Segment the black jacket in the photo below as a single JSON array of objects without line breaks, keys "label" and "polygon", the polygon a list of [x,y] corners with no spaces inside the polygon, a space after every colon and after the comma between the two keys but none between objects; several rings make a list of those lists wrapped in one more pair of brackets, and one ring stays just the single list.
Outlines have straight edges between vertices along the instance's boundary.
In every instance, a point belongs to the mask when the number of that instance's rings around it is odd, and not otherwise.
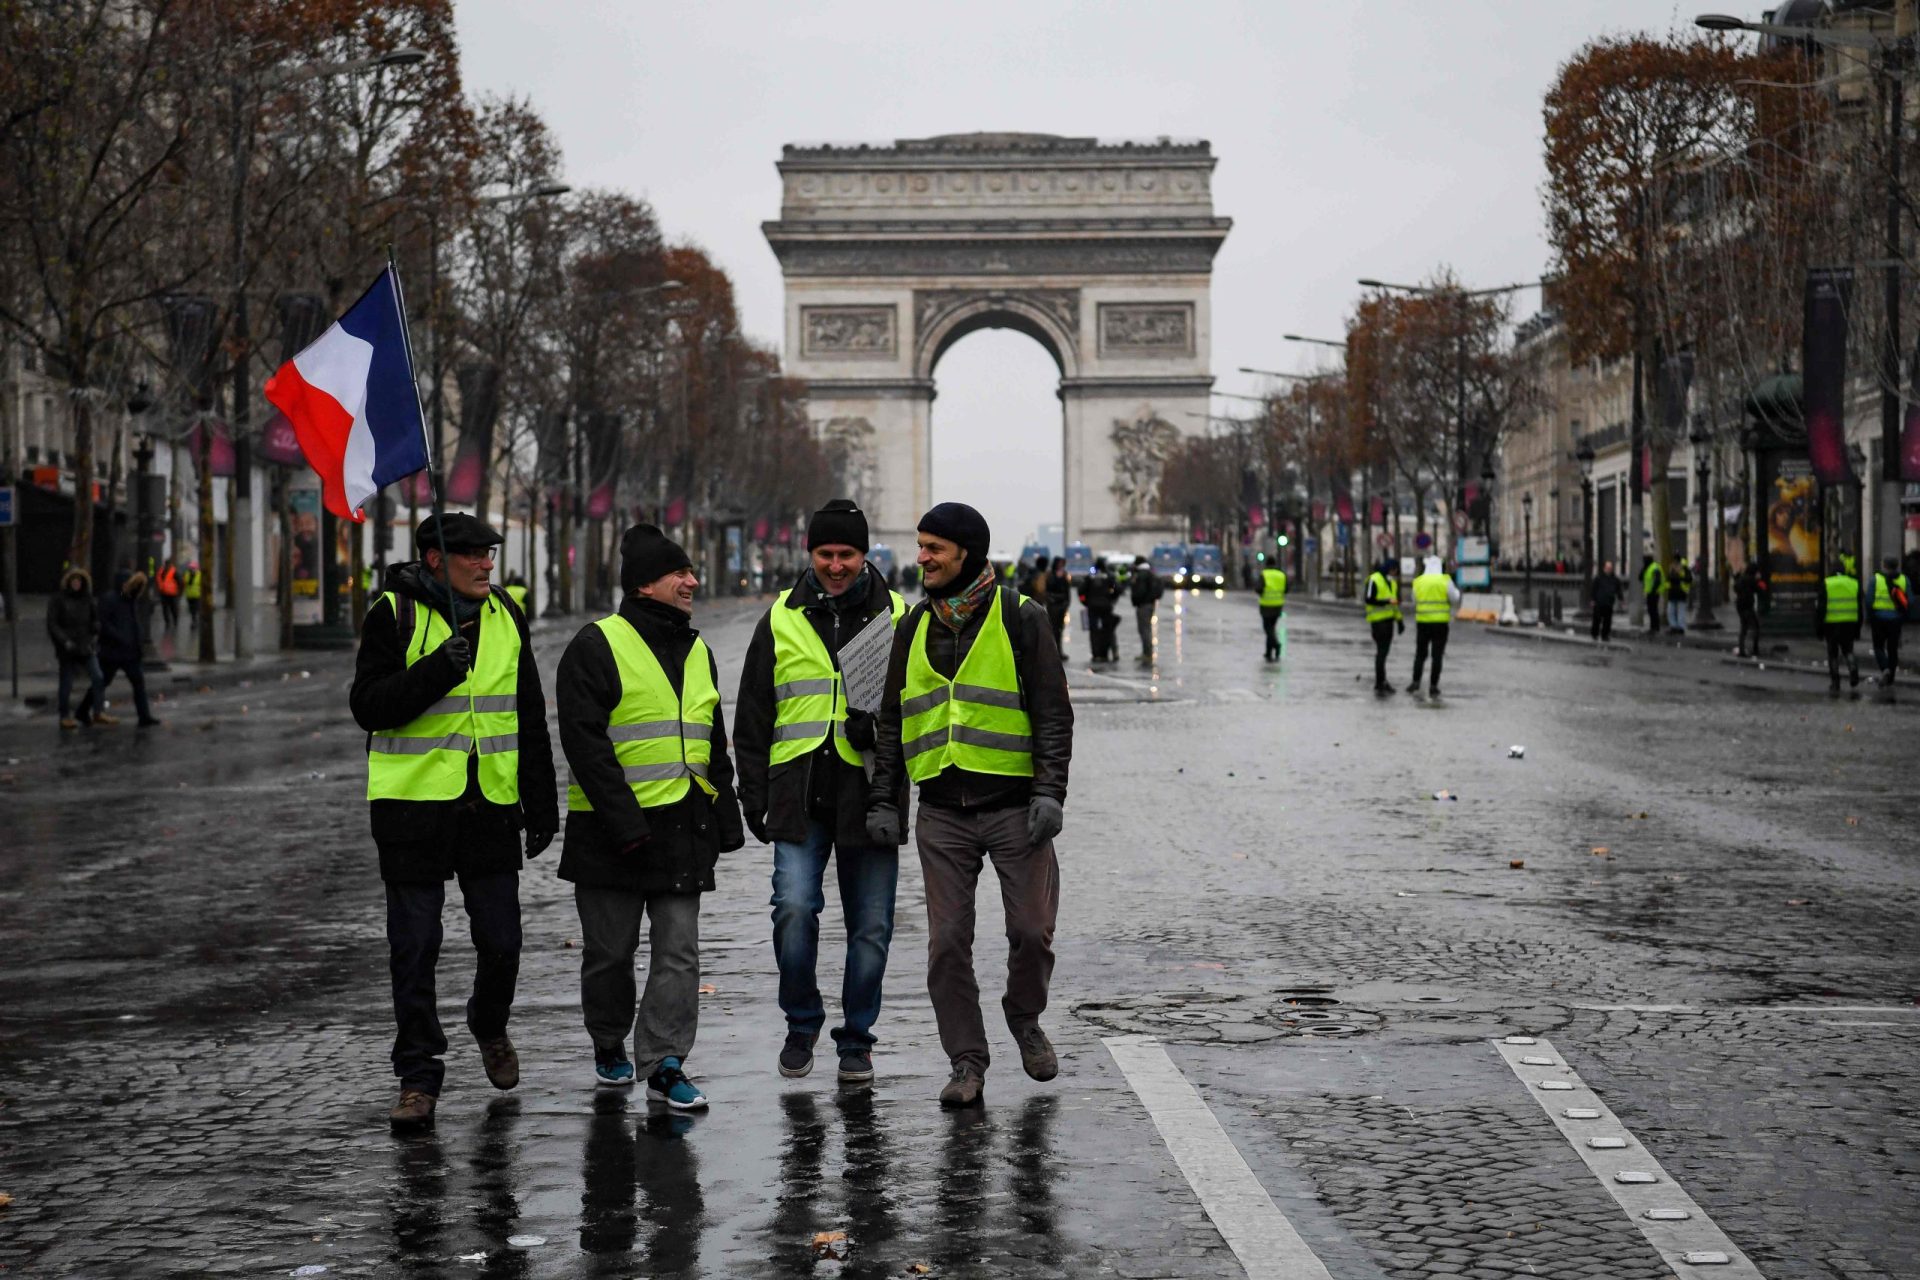
[{"label": "black jacket", "polygon": [[[1002,589],[1002,610],[1012,639],[1021,691],[1032,726],[1033,779],[974,773],[951,766],[920,786],[920,802],[947,809],[988,810],[1024,806],[1034,794],[1065,802],[1072,749],[1073,713],[1061,659],[1044,608]],[[887,679],[877,720],[874,771],[868,790],[868,807],[894,802],[907,779],[900,739],[900,704],[913,637],[930,606],[923,601],[908,612],[896,629]],[[971,617],[958,635],[934,617],[928,620],[927,658],[935,670],[951,679],[984,623],[984,606]]]},{"label": "black jacket", "polygon": [[[773,698],[775,651],[770,612],[757,624],[745,659],[736,707],[734,729],[740,802],[743,814],[765,817],[770,838],[797,842],[807,838],[809,816],[817,815],[832,826],[836,848],[867,846],[871,843],[865,832],[868,781],[865,770],[842,761],[830,738],[805,757],[769,766],[776,703]],[[869,563],[862,578],[837,603],[820,590],[810,571],[802,574],[782,607],[802,610],[832,655],[892,603],[882,576]],[[893,802],[905,813],[906,791],[904,775]],[[857,745],[859,735],[850,716],[848,732]]]},{"label": "black jacket", "polygon": [[1164,586],[1159,577],[1148,569],[1136,568],[1128,583],[1128,590],[1131,603],[1137,608],[1152,605],[1160,599],[1164,593]]},{"label": "black jacket", "polygon": [[[470,757],[466,794],[454,801],[370,801],[372,833],[380,854],[382,877],[390,881],[444,880],[454,874],[485,875],[517,870],[521,860],[520,830],[555,831],[559,828],[554,763],[544,697],[526,619],[497,586],[480,608],[506,611],[519,631],[522,650],[516,688],[519,806],[499,805],[485,799],[477,784],[477,757]],[[356,722],[366,732],[395,729],[409,723],[458,684],[464,674],[437,651],[408,666],[395,613],[382,596],[373,603],[365,617],[349,704]],[[445,607],[431,603],[420,564],[411,562],[390,566],[382,588],[413,602],[415,614],[409,644],[420,645],[426,632],[424,610],[432,609],[446,617]],[[481,627],[478,615],[460,628],[478,658]]]},{"label": "black jacket", "polygon": [[[62,588],[49,600],[46,624],[49,637],[58,656],[63,659],[83,659],[96,653],[100,626],[99,612],[91,587],[91,576],[83,570],[72,569],[62,576]],[[74,577],[83,579],[82,589],[77,593],[66,590],[66,583]]]},{"label": "black jacket", "polygon": [[99,630],[99,656],[104,663],[125,667],[140,662],[142,655],[142,632],[139,596],[127,596],[124,587],[133,575],[125,570],[116,575],[115,587],[98,597]]},{"label": "black jacket", "polygon": [[[643,810],[624,776],[607,733],[610,716],[621,697],[621,684],[611,647],[597,623],[581,628],[562,656],[556,675],[559,735],[572,782],[580,786],[594,809],[569,813],[559,876],[580,886],[640,893],[712,891],[718,855],[745,845],[722,706],[716,705],[708,780],[718,793],[712,797],[695,784],[679,802]],[[682,670],[698,634],[686,614],[671,606],[631,595],[621,601],[618,616],[631,625],[659,662],[677,695],[682,692]],[[709,661],[717,683],[717,664]]]},{"label": "black jacket", "polygon": [[1120,586],[1109,571],[1096,570],[1083,577],[1078,594],[1080,601],[1091,610],[1111,610],[1117,602]]},{"label": "black jacket", "polygon": [[1615,606],[1621,596],[1623,589],[1621,581],[1616,574],[1604,571],[1594,577],[1592,593],[1595,606],[1603,608],[1610,608]]}]

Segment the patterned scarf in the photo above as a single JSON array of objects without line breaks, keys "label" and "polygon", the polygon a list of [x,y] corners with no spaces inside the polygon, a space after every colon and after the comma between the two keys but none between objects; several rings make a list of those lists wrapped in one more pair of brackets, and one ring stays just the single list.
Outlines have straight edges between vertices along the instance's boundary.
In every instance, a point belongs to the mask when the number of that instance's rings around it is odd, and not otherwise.
[{"label": "patterned scarf", "polygon": [[986,600],[997,584],[998,577],[990,562],[968,586],[955,596],[929,596],[929,606],[941,622],[956,633],[962,630],[967,622]]}]

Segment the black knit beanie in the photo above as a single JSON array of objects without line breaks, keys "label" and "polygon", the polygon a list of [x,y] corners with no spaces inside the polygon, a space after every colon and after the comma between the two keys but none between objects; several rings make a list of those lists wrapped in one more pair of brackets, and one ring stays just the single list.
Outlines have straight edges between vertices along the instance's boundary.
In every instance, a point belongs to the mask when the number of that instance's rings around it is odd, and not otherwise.
[{"label": "black knit beanie", "polygon": [[987,522],[977,510],[966,504],[946,501],[936,505],[923,515],[916,526],[919,531],[954,542],[966,552],[966,559],[959,577],[951,585],[957,588],[970,584],[988,563],[990,532]]},{"label": "black knit beanie", "polygon": [[806,546],[809,551],[821,546],[832,545],[850,546],[865,554],[869,549],[869,530],[865,515],[852,500],[843,498],[832,499],[811,517],[806,531]]},{"label": "black knit beanie", "polygon": [[691,561],[683,549],[654,525],[640,524],[630,528],[623,534],[620,544],[620,581],[623,594],[632,592],[680,569],[691,567]]}]

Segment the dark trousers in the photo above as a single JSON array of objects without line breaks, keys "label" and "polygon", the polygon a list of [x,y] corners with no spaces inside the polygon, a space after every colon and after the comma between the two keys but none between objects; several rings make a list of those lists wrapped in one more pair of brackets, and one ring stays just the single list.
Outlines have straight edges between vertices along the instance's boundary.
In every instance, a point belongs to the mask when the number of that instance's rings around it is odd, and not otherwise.
[{"label": "dark trousers", "polygon": [[1142,656],[1151,658],[1153,651],[1153,621],[1155,614],[1155,605],[1148,604],[1134,606]]},{"label": "dark trousers", "polygon": [[1096,608],[1090,606],[1088,610],[1091,656],[1095,662],[1117,657],[1117,619],[1112,608]]},{"label": "dark trousers", "polygon": [[1277,631],[1277,625],[1283,616],[1284,610],[1283,606],[1260,606],[1259,613],[1265,640],[1264,656],[1268,659],[1280,658],[1282,647]]},{"label": "dark trousers", "polygon": [[72,691],[76,676],[84,676],[89,684],[81,704],[81,710],[86,713],[89,708],[104,705],[104,676],[96,656],[90,654],[78,659],[61,654],[59,661],[58,692],[58,709],[61,720],[70,718]]},{"label": "dark trousers", "polygon": [[1856,685],[1859,681],[1858,665],[1854,652],[1854,645],[1857,639],[1857,627],[1844,632],[1829,628],[1826,634],[1827,664],[1832,687],[1839,688],[1840,666],[1843,658],[1852,682]]},{"label": "dark trousers", "polygon": [[1603,605],[1597,603],[1593,606],[1590,633],[1591,639],[1602,642],[1610,641],[1615,606],[1611,602]]},{"label": "dark trousers", "polygon": [[[597,1052],[623,1048],[629,1027],[634,1035],[633,1063],[640,1077],[650,1076],[667,1056],[684,1060],[691,1054],[697,1030],[699,994],[699,893],[645,893],[576,886],[575,897],[582,928],[581,992],[584,1022]],[[649,924],[650,957],[645,988],[636,1005],[635,957],[643,914]]]},{"label": "dark trousers", "polygon": [[[385,882],[390,965],[397,1031],[391,1055],[395,1073],[403,1087],[438,1096],[443,1081],[446,1040],[437,1012],[435,974],[443,934],[441,916],[445,898],[445,881]],[[478,876],[460,876],[459,882],[476,956],[473,990],[466,1007],[467,1027],[480,1042],[506,1033],[516,986],[522,937],[516,872]]]},{"label": "dark trousers", "polygon": [[778,1000],[791,1032],[816,1037],[825,1025],[825,1005],[818,985],[819,917],[825,905],[825,872],[829,855],[834,860],[847,937],[842,993],[843,1026],[834,1028],[831,1039],[842,1048],[869,1048],[876,1042],[871,1030],[881,1010],[883,983],[893,929],[899,854],[893,845],[836,847],[828,824],[811,817],[805,842],[775,841],[771,899],[774,949],[779,975]]},{"label": "dark trousers", "polygon": [[1375,689],[1386,689],[1391,687],[1387,675],[1387,661],[1396,630],[1396,623],[1390,619],[1370,623],[1370,628],[1375,647]]},{"label": "dark trousers", "polygon": [[1437,691],[1440,682],[1445,649],[1447,644],[1450,628],[1449,623],[1429,622],[1416,622],[1416,650],[1412,675],[1412,685],[1418,686],[1429,654],[1432,660],[1430,690]]},{"label": "dark trousers", "polygon": [[1878,669],[1886,676],[1888,683],[1892,683],[1897,670],[1902,629],[1903,623],[1901,619],[1889,619],[1873,618],[1870,622],[1874,655]]},{"label": "dark trousers", "polygon": [[95,691],[91,689],[81,701],[76,714],[81,719],[87,719],[96,711],[103,710],[105,705],[104,692],[117,673],[124,671],[130,684],[138,719],[142,724],[153,721],[144,679],[142,660],[136,659],[129,662],[105,661],[100,663],[101,681],[97,706]]},{"label": "dark trousers", "polygon": [[990,1059],[973,960],[976,886],[985,860],[990,858],[1000,883],[1009,947],[1007,989],[1001,1003],[1008,1027],[1016,1036],[1037,1023],[1045,1009],[1054,962],[1053,943],[1059,903],[1059,870],[1052,841],[1036,846],[1029,842],[1025,807],[966,812],[922,804],[915,823],[915,837],[922,868],[928,916],[928,987],[943,1047],[953,1065],[985,1073]]},{"label": "dark trousers", "polygon": [[159,599],[165,629],[170,632],[174,630],[177,624],[178,608],[178,597],[162,594]]},{"label": "dark trousers", "polygon": [[1737,651],[1742,656],[1760,657],[1760,622],[1757,608],[1738,609],[1740,628]]},{"label": "dark trousers", "polygon": [[1646,598],[1648,634],[1655,637],[1660,633],[1663,623],[1661,593],[1657,592],[1647,592]]}]

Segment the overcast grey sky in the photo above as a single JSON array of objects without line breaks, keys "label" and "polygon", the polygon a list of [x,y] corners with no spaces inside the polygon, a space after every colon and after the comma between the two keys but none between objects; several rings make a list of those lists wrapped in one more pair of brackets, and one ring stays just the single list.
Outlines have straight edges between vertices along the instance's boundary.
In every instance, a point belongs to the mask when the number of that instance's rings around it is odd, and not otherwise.
[{"label": "overcast grey sky", "polygon": [[[1216,156],[1215,211],[1236,220],[1213,275],[1213,365],[1220,390],[1258,392],[1262,384],[1236,367],[1313,368],[1315,350],[1281,342],[1281,332],[1340,337],[1361,276],[1414,281],[1449,263],[1471,285],[1536,279],[1548,261],[1541,212],[1541,98],[1561,63],[1594,34],[1668,28],[1714,8],[1758,17],[1759,5],[1731,0],[1299,0],[1073,3],[1062,0],[971,0],[967,3],[621,3],[614,0],[456,0],[467,89],[529,96],[559,136],[570,183],[622,188],[650,199],[670,237],[696,240],[733,275],[746,330],[777,345],[781,337],[781,279],[758,226],[779,213],[775,163],[787,141],[877,141],[988,129],[1141,139],[1164,135],[1210,139]],[[963,339],[937,369],[935,498],[973,501],[993,524],[996,545],[1015,549],[1028,529],[1061,516],[1057,371],[1035,342],[1004,330]],[[1524,294],[1515,314],[1537,307],[1537,294]]]}]

